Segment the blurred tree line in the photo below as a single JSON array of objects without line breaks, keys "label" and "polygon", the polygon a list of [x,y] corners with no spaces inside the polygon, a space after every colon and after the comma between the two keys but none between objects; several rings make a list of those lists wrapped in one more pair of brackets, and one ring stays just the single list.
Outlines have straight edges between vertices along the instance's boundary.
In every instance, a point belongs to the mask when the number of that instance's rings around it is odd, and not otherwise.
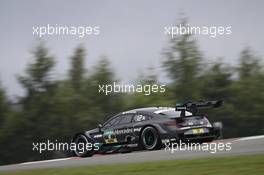
[{"label": "blurred tree line", "polygon": [[[0,164],[37,160],[65,156],[64,152],[47,152],[40,154],[32,149],[32,142],[44,142],[48,139],[52,141],[69,142],[73,134],[79,131],[95,128],[109,117],[119,112],[133,108],[151,106],[175,106],[176,102],[182,102],[191,100],[214,99],[223,99],[225,104],[221,108],[208,111],[209,118],[213,121],[222,121],[224,125],[224,138],[264,134],[264,90],[264,73],[262,67],[261,59],[248,47],[242,50],[237,65],[232,67],[219,61],[209,65],[200,50],[196,41],[191,35],[183,35],[171,39],[162,55],[163,59],[161,65],[169,80],[167,84],[165,93],[154,93],[148,96],[141,93],[128,94],[112,93],[107,96],[98,92],[98,84],[111,84],[118,80],[106,56],[102,56],[95,67],[87,70],[85,66],[86,52],[82,45],[78,45],[70,59],[70,68],[65,79],[57,80],[54,74],[54,70],[56,63],[54,57],[50,55],[49,51],[41,41],[32,54],[34,59],[27,67],[24,73],[16,77],[26,92],[25,96],[21,97],[15,105],[7,99],[5,89],[0,85]],[[138,84],[161,84],[155,71],[150,68],[137,79]]]}]

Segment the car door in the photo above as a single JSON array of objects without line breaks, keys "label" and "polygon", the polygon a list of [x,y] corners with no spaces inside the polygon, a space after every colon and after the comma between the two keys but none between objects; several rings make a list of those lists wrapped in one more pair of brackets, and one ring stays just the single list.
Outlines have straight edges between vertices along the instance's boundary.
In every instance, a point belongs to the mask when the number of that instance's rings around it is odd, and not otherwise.
[{"label": "car door", "polygon": [[132,119],[132,125],[131,123],[132,127],[134,136],[139,139],[141,130],[146,124],[146,121],[150,120],[152,117],[148,115],[144,114],[143,114],[137,113],[139,114],[134,115]]},{"label": "car door", "polygon": [[113,144],[118,143],[118,141],[115,131],[115,129],[121,119],[121,115],[117,116],[111,119],[105,124],[104,125],[102,129],[103,135],[103,137],[105,144]]},{"label": "car door", "polygon": [[121,119],[118,124],[114,127],[114,132],[116,135],[118,142],[119,143],[126,143],[129,137],[131,137],[133,134],[132,123],[131,125],[132,119],[134,114],[123,114],[119,117],[121,117]]}]

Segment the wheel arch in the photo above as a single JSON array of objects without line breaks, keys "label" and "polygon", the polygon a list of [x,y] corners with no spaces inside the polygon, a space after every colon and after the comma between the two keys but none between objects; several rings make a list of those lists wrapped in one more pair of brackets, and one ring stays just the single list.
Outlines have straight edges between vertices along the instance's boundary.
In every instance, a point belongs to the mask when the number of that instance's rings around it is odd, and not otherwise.
[{"label": "wheel arch", "polygon": [[90,136],[85,132],[87,131],[81,131],[76,133],[75,133],[71,139],[71,142],[73,142],[75,138],[79,135],[81,135],[81,134],[85,136],[89,139],[91,139]]},{"label": "wheel arch", "polygon": [[141,136],[144,129],[148,127],[152,127],[153,128],[157,131],[159,139],[160,139],[160,132],[158,128],[157,130],[157,126],[153,124],[147,124],[141,128],[139,135],[139,142],[141,140]]},{"label": "wheel arch", "polygon": [[150,127],[154,128],[157,132],[157,137],[158,141],[156,146],[157,147],[153,149],[157,150],[155,149],[160,149],[161,145],[161,138],[162,140],[161,135],[157,126],[158,125],[148,124],[143,127],[142,128],[140,132],[139,139],[139,144],[141,149],[143,149],[141,143],[142,145],[141,140],[142,132],[143,132],[145,128]]}]

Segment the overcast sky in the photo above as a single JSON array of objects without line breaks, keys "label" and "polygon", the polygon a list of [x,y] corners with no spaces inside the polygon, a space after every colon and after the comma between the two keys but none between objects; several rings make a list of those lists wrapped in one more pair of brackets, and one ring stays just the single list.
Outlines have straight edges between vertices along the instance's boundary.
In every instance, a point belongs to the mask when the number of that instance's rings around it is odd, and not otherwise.
[{"label": "overcast sky", "polygon": [[88,36],[84,38],[80,38],[71,36],[64,37],[52,36],[44,38],[47,46],[50,50],[51,54],[55,56],[57,62],[56,73],[59,78],[65,77],[66,72],[69,68],[69,58],[73,52],[73,50],[79,43],[83,43],[86,49],[88,54],[86,62],[87,67],[90,67],[96,63],[102,54],[107,55],[118,77],[127,82],[131,82],[138,76],[138,72],[143,71],[146,67],[153,66],[157,68],[156,71],[160,72],[161,57],[162,48],[164,48],[169,38],[164,35],[164,26],[172,25],[178,22],[179,15],[182,11],[187,16],[191,25],[196,26],[232,26],[232,35],[213,38],[206,36],[196,36],[201,48],[208,60],[213,61],[220,57],[224,57],[224,61],[231,64],[234,64],[241,49],[248,45],[252,47],[260,56],[264,56],[263,42],[264,16],[264,1],[226,0],[217,1],[207,0],[202,1],[192,0],[181,0],[183,1],[171,0],[150,1],[142,0],[97,0],[99,1],[83,0],[66,1],[60,0],[26,0],[22,1],[6,0],[0,0],[0,79],[3,86],[7,88],[9,97],[13,97],[23,94],[23,90],[16,80],[15,75],[24,71],[26,64],[30,62],[31,58],[30,52],[37,42],[36,37],[32,35],[32,27],[50,24],[83,26],[100,26],[100,36]]}]

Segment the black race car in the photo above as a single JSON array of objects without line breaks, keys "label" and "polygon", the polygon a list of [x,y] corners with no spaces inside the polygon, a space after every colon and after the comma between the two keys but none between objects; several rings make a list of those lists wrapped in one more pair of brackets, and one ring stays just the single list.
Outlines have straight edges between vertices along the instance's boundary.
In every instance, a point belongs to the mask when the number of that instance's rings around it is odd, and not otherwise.
[{"label": "black race car", "polygon": [[222,105],[222,101],[199,101],[197,102],[188,102],[181,105],[176,105],[176,108],[164,107],[156,107],[140,108],[120,113],[106,121],[103,125],[99,124],[98,128],[91,130],[78,133],[73,137],[72,142],[77,145],[81,143],[84,145],[90,144],[85,148],[89,148],[84,150],[77,147],[73,152],[76,156],[82,157],[91,156],[95,153],[100,153],[127,152],[135,150],[153,150],[161,148],[165,143],[182,141],[183,142],[209,142],[221,137],[222,124],[218,122],[212,125],[208,120],[206,116],[198,113],[198,109],[207,108],[218,107]]}]

